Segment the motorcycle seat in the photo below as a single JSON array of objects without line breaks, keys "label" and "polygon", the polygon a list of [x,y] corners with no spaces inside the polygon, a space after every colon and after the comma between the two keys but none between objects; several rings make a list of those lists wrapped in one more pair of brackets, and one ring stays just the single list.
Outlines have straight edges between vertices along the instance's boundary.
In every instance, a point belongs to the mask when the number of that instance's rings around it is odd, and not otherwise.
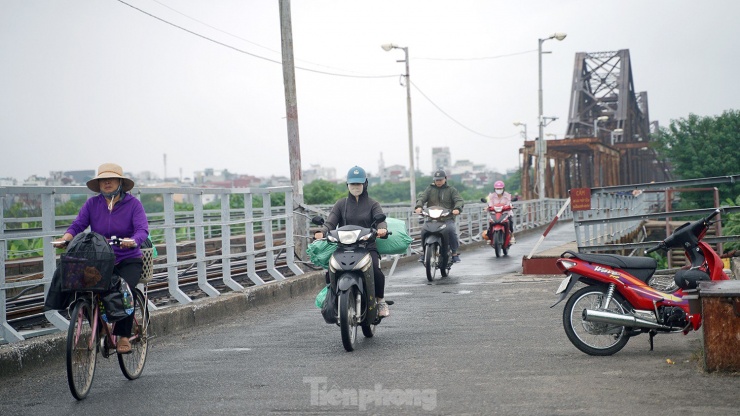
[{"label": "motorcycle seat", "polygon": [[608,254],[594,254],[578,253],[568,250],[561,255],[561,257],[566,257],[566,254],[587,262],[600,264],[615,268],[621,269],[642,280],[645,281],[651,277],[657,268],[657,261],[650,257],[632,257]]}]

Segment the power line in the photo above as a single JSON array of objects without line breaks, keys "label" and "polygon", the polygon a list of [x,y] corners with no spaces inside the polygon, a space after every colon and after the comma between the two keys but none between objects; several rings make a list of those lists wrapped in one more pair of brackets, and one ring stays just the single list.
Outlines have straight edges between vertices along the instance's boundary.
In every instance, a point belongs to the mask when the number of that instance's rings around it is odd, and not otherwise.
[{"label": "power line", "polygon": [[483,134],[471,129],[455,119],[447,113],[440,107],[435,103],[422,91],[419,88],[414,82],[411,82],[415,89],[428,101],[443,114],[457,124],[467,130],[477,135],[488,138],[497,139],[505,139],[512,138],[519,135],[519,133],[514,134],[509,136],[492,136]]},{"label": "power line", "polygon": [[[157,0],[150,0],[159,4],[168,9],[178,14],[212,29],[237,39],[274,53],[281,54],[281,51],[273,49],[263,45],[256,43],[244,38],[226,31],[195,18],[179,11]],[[305,60],[297,59],[299,61],[321,67],[344,71],[352,73],[359,73],[355,71],[342,69]]]},{"label": "power line", "polygon": [[[270,62],[282,65],[281,61],[276,60],[261,56],[238,48],[216,40],[193,31],[168,21],[144,10],[134,6],[122,0],[117,0],[117,1],[138,11],[164,23],[206,40],[228,48],[241,53],[260,59]],[[354,78],[386,78],[395,77],[398,75],[354,75],[334,73],[296,66],[294,67],[297,69],[327,75]]]},{"label": "power line", "polygon": [[525,51],[488,57],[468,58],[441,58],[419,57],[414,57],[414,60],[424,60],[447,61],[465,61],[486,60],[490,60],[497,59],[514,56],[537,52],[539,49],[534,49]]},{"label": "power line", "polygon": [[[275,60],[252,53],[246,51],[211,38],[168,21],[144,10],[130,4],[122,0],[116,0],[129,7],[164,23],[206,40],[244,54],[270,62],[282,65],[282,61]],[[480,133],[471,129],[455,119],[447,113],[426,95],[414,82],[411,83],[418,92],[443,114],[451,120],[463,128],[477,135],[488,138],[497,139],[505,139],[517,136],[519,133],[508,136],[492,136]],[[354,75],[334,73],[295,66],[295,68],[305,71],[327,75],[354,78],[386,78],[395,77],[398,75]],[[156,0],[151,0],[179,14],[213,29],[271,51],[275,51],[212,26],[184,14]],[[477,60],[494,59],[528,53],[536,51],[536,50],[515,53],[490,57],[476,58],[414,58],[415,60],[419,59],[434,60]]]}]

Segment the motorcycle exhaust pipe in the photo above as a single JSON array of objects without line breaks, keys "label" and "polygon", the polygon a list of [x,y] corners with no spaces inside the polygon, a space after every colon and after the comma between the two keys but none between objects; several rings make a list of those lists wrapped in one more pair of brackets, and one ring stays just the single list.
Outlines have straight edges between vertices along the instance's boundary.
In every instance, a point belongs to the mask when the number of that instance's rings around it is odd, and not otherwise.
[{"label": "motorcycle exhaust pipe", "polygon": [[590,322],[604,323],[629,327],[646,328],[655,329],[670,330],[671,328],[657,323],[642,319],[633,316],[604,311],[600,311],[584,309],[582,315],[583,320]]}]

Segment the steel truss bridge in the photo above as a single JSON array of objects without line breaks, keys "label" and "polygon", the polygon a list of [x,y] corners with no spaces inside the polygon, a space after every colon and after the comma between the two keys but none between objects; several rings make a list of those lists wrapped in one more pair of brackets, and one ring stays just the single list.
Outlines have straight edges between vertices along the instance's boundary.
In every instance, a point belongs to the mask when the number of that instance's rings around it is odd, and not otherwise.
[{"label": "steel truss bridge", "polygon": [[[566,198],[569,189],[625,185],[670,180],[670,169],[658,156],[650,145],[651,133],[657,131],[657,124],[649,121],[647,92],[635,92],[629,50],[624,49],[619,51],[586,53],[576,53],[569,112],[568,125],[564,140],[546,140],[545,196],[549,198]],[[536,146],[538,140],[526,141],[520,152],[522,156],[522,195],[524,199],[537,199]]]}]

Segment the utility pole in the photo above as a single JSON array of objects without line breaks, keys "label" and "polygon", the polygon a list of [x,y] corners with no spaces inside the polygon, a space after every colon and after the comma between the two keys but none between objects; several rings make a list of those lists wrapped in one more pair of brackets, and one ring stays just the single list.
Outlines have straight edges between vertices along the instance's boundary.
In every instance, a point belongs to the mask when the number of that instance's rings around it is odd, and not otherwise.
[{"label": "utility pole", "polygon": [[294,234],[293,239],[296,253],[300,261],[304,260],[307,246],[306,236],[308,236],[305,219],[302,215],[303,193],[303,187],[298,123],[294,60],[290,0],[279,0],[281,31],[282,61],[285,95],[290,171],[291,182],[293,189],[293,210],[298,213],[294,215]]}]

